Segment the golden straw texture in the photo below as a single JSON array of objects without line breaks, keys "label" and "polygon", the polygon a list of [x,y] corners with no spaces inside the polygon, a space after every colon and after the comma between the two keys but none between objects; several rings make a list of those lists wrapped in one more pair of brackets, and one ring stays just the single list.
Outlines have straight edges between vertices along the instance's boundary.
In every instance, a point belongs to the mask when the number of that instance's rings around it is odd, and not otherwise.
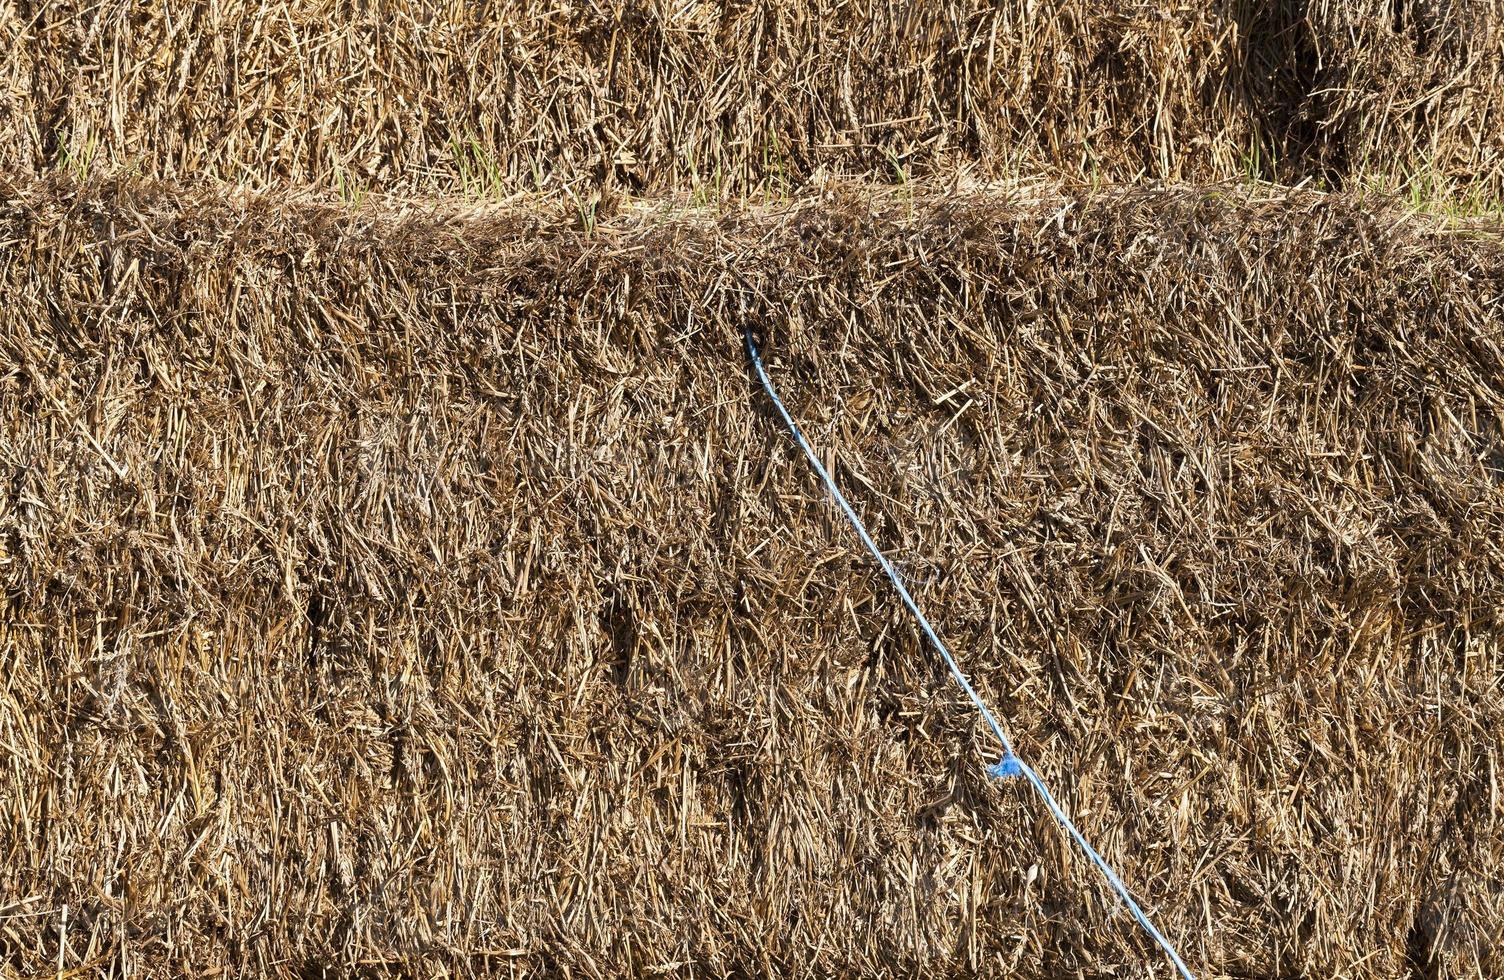
[{"label": "golden straw texture", "polygon": [[1043,172],[1089,181],[1242,179],[1321,180],[1326,186],[1409,185],[1497,204],[1504,195],[1504,0],[1216,0],[1201,4],[1087,0],[916,3],[894,0],[761,0],[731,3],[667,0],[352,3],[317,0],[153,4],[71,1],[0,5],[0,37],[8,56],[0,75],[0,164],[32,173],[58,167],[265,186],[318,184],[355,196],[369,190],[495,195],[567,186],[583,200],[691,188],[710,198],[785,192],[815,176],[860,174],[892,184],[928,177],[993,179]]},{"label": "golden straw texture", "polygon": [[750,320],[788,403],[1018,744],[1192,965],[1206,977],[1497,975],[1504,922],[1504,820],[1497,800],[1504,706],[1504,247],[1486,227],[1461,231],[1338,195],[1241,189],[936,193],[837,184],[736,213],[634,204],[593,225],[556,198],[485,207],[369,201],[358,211],[288,194],[220,195],[133,179],[79,184],[61,177],[0,186],[0,810],[0,969],[28,976],[82,966],[134,975],[665,974],[1137,976],[1158,957],[1030,796],[982,773],[984,733],[812,477],[747,371],[738,332]]}]

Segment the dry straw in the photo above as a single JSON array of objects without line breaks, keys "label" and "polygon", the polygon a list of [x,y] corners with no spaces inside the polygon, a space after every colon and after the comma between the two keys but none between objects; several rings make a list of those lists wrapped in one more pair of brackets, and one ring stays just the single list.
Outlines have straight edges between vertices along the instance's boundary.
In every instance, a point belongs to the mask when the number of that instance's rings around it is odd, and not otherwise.
[{"label": "dry straw", "polygon": [[775,425],[739,350],[743,302],[795,411],[1025,754],[1047,779],[1076,774],[1063,803],[1205,976],[1497,976],[1504,919],[1504,823],[1497,797],[1504,709],[1504,248],[1488,229],[1461,232],[1341,196],[1228,190],[948,195],[838,187],[732,215],[637,206],[587,228],[571,207],[528,201],[483,210],[368,204],[359,212],[280,195],[240,198],[130,181],[80,186],[61,179],[6,185],[0,198],[0,582],[0,969],[28,975],[80,967],[134,974],[892,974],[1137,975],[1160,960],[1046,815],[972,764],[984,734]]},{"label": "dry straw", "polygon": [[1085,838],[1034,768],[1017,757],[1004,728],[968,679],[905,585],[899,572],[872,539],[864,524],[787,411],[765,369],[752,332],[745,330],[746,348],[755,372],[786,426],[826,488],[888,579],[935,652],[939,654],[957,684],[967,695],[998,741],[1002,754],[997,762],[987,767],[989,775],[1002,779],[1022,777],[1035,792],[1041,803],[1099,870],[1138,923],[1164,951],[1184,980],[1194,980],[1193,975],[1169,941],[1153,924],[1115,870]]},{"label": "dry straw", "polygon": [[189,4],[71,1],[0,6],[0,165],[33,173],[56,167],[221,181],[255,187],[317,184],[357,199],[370,191],[423,191],[485,196],[568,186],[586,211],[609,211],[618,195],[691,188],[706,199],[785,194],[813,175],[858,173],[896,184],[930,176],[992,179],[1047,171],[1085,180],[1311,179],[1329,186],[1399,186],[1473,208],[1498,208],[1504,197],[1504,0],[1215,0],[1199,3],[1082,0],[919,3],[895,0],[756,0],[752,2],[400,2],[372,5],[316,0],[237,0]]}]

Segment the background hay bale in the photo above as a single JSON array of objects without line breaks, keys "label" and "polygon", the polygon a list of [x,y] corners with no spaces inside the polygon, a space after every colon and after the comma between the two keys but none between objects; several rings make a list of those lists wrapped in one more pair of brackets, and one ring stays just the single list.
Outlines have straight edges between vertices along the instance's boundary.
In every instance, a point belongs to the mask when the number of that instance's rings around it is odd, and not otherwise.
[{"label": "background hay bale", "polygon": [[7,33],[29,67],[30,85],[5,160],[47,164],[63,161],[176,177],[203,176],[251,186],[288,181],[346,188],[419,189],[482,194],[560,186],[645,192],[694,185],[713,195],[782,190],[820,170],[914,176],[961,163],[987,177],[1060,163],[1071,170],[1184,177],[1236,163],[1216,75],[1228,28],[1209,12],[1141,5],[842,2],[718,4],[642,2],[572,5],[549,2],[431,5],[405,2],[376,8],[320,3],[238,2],[150,8],[124,2],[51,4],[12,20]]},{"label": "background hay bale", "polygon": [[1470,210],[1499,212],[1504,205],[1504,4],[1494,0],[1302,0],[1269,4],[1249,4],[1239,17],[1248,60],[1241,74],[1246,99],[1259,107],[1258,170],[1271,177],[1289,180],[1310,176],[1335,186],[1403,188],[1420,201],[1443,200]]},{"label": "background hay bale", "polygon": [[815,973],[1008,971],[1027,976],[1135,974],[1159,959],[1030,796],[982,775],[986,735],[869,565],[749,378],[737,336],[745,315],[760,330],[783,393],[1027,756],[1205,976],[1498,974],[1504,834],[1499,807],[1504,489],[1504,251],[1496,240],[1322,195],[1239,191],[897,195],[844,187],[733,215],[634,207],[589,229],[556,200],[475,211],[371,205],[356,213],[292,197],[230,198],[129,181],[81,187],[56,181],[12,185],[0,214],[0,285],[11,311],[0,334],[0,509],[0,759],[0,961],[23,973],[94,962],[124,972],[510,971]]},{"label": "background hay bale", "polygon": [[616,195],[690,189],[710,199],[786,192],[814,175],[855,174],[890,183],[928,176],[998,178],[1043,172],[1086,181],[1265,179],[1414,187],[1422,197],[1468,197],[1473,208],[1498,208],[1504,196],[1504,0],[1178,3],[893,2],[559,3],[349,5],[305,2],[144,5],[111,0],[0,9],[0,39],[11,53],[1,163],[25,171],[130,172],[258,187],[313,183],[356,199],[370,189],[491,195],[569,186],[584,209],[609,208]]}]

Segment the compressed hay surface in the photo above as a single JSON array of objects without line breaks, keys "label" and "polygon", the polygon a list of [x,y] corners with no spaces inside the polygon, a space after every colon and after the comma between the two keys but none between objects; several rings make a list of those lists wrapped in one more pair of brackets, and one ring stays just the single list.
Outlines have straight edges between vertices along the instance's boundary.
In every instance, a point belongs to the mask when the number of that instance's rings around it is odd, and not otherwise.
[{"label": "compressed hay surface", "polygon": [[1036,4],[847,2],[559,4],[555,2],[362,5],[240,2],[146,8],[113,2],[50,4],[32,17],[15,10],[9,30],[28,65],[7,156],[36,167],[61,158],[131,166],[168,177],[209,174],[238,183],[280,180],[490,192],[562,184],[611,185],[631,191],[700,184],[711,194],[780,187],[821,169],[894,175],[965,163],[988,175],[1049,164],[1186,177],[1219,156],[1237,162],[1215,78],[1227,31],[1214,14],[1130,4]]},{"label": "compressed hay surface", "polygon": [[987,736],[861,553],[748,376],[737,333],[754,323],[787,399],[1017,742],[1204,976],[1498,974],[1504,842],[1497,792],[1504,705],[1500,602],[1504,575],[1504,247],[1332,196],[1218,191],[885,196],[839,186],[774,209],[721,216],[641,206],[587,230],[568,209],[370,205],[357,213],[291,197],[223,198],[151,184],[12,184],[0,210],[0,506],[0,966],[25,974],[90,963],[142,973],[569,970],[586,974],[881,973],[1133,976],[1162,961],[1028,794],[982,774]]},{"label": "compressed hay surface", "polygon": [[10,55],[0,70],[0,163],[23,170],[127,171],[255,186],[312,182],[357,197],[369,188],[489,195],[569,185],[585,209],[610,210],[616,195],[693,187],[708,196],[779,192],[816,174],[861,174],[889,182],[927,175],[996,177],[1044,172],[1094,180],[1270,178],[1399,184],[1416,174],[1448,194],[1464,179],[1480,203],[1504,198],[1504,0],[1166,3],[1008,0],[1004,2],[760,2],[462,3],[226,2],[153,5],[70,1],[0,6],[0,41]]}]

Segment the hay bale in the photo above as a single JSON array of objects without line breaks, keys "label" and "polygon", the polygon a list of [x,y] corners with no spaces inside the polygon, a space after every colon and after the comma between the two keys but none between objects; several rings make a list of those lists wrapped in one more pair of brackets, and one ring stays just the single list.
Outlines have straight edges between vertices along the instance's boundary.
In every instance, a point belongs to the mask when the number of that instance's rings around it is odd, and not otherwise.
[{"label": "hay bale", "polygon": [[1422,200],[1437,199],[1476,210],[1499,211],[1504,204],[1504,3],[1499,0],[1302,0],[1250,6],[1239,22],[1248,57],[1239,75],[1245,99],[1259,106],[1259,167],[1270,176],[1292,180],[1311,175],[1339,185],[1403,188]]},{"label": "hay bale", "polygon": [[162,6],[68,0],[29,11],[0,10],[0,40],[9,52],[10,111],[0,114],[0,163],[21,171],[129,172],[261,187],[313,183],[356,199],[371,189],[493,196],[569,186],[587,209],[609,211],[616,196],[693,188],[702,197],[782,194],[816,175],[859,174],[884,182],[963,174],[986,180],[1041,172],[1086,181],[1270,179],[1341,186],[1414,184],[1421,195],[1468,199],[1472,207],[1497,207],[1504,194],[1504,0],[1144,3],[1139,0],[924,4],[806,0],[797,3],[665,4],[641,0],[571,6],[547,2],[462,5],[442,13],[409,1],[375,8],[295,2]]},{"label": "hay bale", "polygon": [[885,181],[966,169],[982,179],[1045,169],[1128,179],[1145,173],[1173,180],[1236,172],[1251,129],[1223,79],[1233,26],[1218,13],[1181,4],[1010,3],[907,4],[881,0],[735,4],[651,2],[463,4],[440,13],[410,1],[374,8],[299,2],[240,2],[149,8],[122,0],[80,3],[69,0],[14,19],[0,36],[29,65],[26,110],[11,117],[0,163],[67,164],[177,178],[208,176],[238,184],[314,183],[356,194],[363,188],[486,195],[569,185],[583,196],[692,187],[710,196],[779,193],[817,173],[867,173]]},{"label": "hay bale", "polygon": [[566,209],[373,206],[355,213],[292,197],[228,198],[138,182],[13,184],[0,207],[0,284],[10,309],[0,333],[0,665],[1,964],[25,974],[92,963],[124,972],[705,972],[1137,974],[1156,954],[1027,794],[982,775],[986,735],[876,576],[749,380],[737,337],[746,306],[787,398],[1017,741],[1194,966],[1209,976],[1498,974],[1504,832],[1495,798],[1504,707],[1500,601],[1504,575],[1504,249],[1493,239],[1306,192],[1187,191],[886,196],[844,187],[733,216],[637,207],[587,230]]}]

